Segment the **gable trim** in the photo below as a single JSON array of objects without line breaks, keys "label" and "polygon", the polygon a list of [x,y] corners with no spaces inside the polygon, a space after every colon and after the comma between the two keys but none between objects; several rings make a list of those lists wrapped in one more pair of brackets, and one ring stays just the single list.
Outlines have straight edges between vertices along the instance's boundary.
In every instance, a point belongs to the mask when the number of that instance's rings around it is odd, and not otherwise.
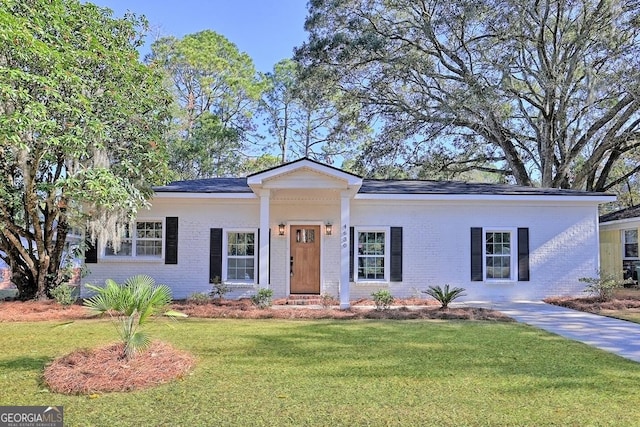
[{"label": "gable trim", "polygon": [[251,188],[263,186],[265,180],[273,179],[279,176],[289,174],[296,171],[307,170],[322,174],[335,179],[345,181],[348,187],[361,186],[362,182],[362,178],[342,170],[305,158],[288,163],[251,175],[247,176],[247,183]]}]

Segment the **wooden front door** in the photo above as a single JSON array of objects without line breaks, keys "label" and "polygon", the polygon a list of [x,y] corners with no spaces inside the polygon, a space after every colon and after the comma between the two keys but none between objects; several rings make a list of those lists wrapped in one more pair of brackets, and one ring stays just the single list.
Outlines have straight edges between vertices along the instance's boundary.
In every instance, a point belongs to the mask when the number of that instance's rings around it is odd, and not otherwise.
[{"label": "wooden front door", "polygon": [[320,226],[306,225],[291,225],[290,230],[290,294],[320,294]]}]

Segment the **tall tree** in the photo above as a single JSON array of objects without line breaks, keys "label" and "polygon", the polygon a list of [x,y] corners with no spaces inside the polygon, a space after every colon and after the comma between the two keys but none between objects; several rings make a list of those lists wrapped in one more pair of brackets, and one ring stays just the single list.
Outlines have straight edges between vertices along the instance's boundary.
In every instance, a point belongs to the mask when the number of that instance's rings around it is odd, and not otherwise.
[{"label": "tall tree", "polygon": [[640,165],[636,164],[620,177],[612,178],[611,169],[638,150],[640,123],[640,38],[639,34],[640,6],[637,0],[548,0],[529,2],[514,0],[311,0],[306,26],[310,39],[297,51],[297,58],[308,68],[319,68],[330,74],[346,94],[362,103],[361,120],[377,120],[378,138],[366,147],[362,157],[363,163],[377,164],[382,156],[395,155],[394,161],[419,163],[433,154],[447,153],[451,169],[477,167],[510,177],[519,184],[580,188],[599,191],[606,190],[640,171]]},{"label": "tall tree", "polygon": [[283,163],[287,161],[287,155],[293,138],[294,126],[295,126],[293,116],[296,105],[295,94],[299,79],[299,75],[298,64],[289,59],[284,59],[275,64],[273,72],[267,73],[265,77],[268,85],[261,102],[261,110],[265,116],[265,124],[270,135],[276,139],[278,145],[280,161]]},{"label": "tall tree", "polygon": [[[223,36],[208,29],[182,38],[162,37],[151,45],[152,52],[146,59],[147,63],[157,65],[164,70],[177,102],[176,119],[169,149],[172,167],[185,179],[215,176],[225,172],[224,163],[211,163],[211,156],[226,159],[243,154],[248,150],[247,143],[255,129],[253,115],[265,86],[261,78],[256,71],[252,60],[246,53],[240,52],[236,46]],[[186,150],[190,153],[191,163],[185,163],[182,157]],[[204,128],[211,132],[204,142],[202,133],[195,135]]]},{"label": "tall tree", "polygon": [[290,59],[285,59],[276,64],[273,71],[265,76],[269,85],[262,98],[261,109],[265,117],[265,123],[270,134],[278,143],[280,157],[282,162],[302,157],[306,157],[330,163],[337,159],[350,157],[355,148],[366,138],[368,129],[359,127],[352,114],[353,104],[343,97],[336,87],[332,86],[330,80],[325,80],[320,72],[303,72],[299,64]]},{"label": "tall tree", "polygon": [[72,227],[89,230],[90,235],[102,242],[111,241],[117,248],[122,224],[128,223],[151,194],[151,186],[165,182],[168,172],[162,136],[168,121],[169,94],[162,88],[162,74],[138,62],[138,48],[146,21],[130,14],[119,20],[112,18],[110,10],[76,0],[3,0],[0,6],[0,168],[0,256],[10,267],[21,298],[44,298],[52,288],[65,281],[65,242]]}]

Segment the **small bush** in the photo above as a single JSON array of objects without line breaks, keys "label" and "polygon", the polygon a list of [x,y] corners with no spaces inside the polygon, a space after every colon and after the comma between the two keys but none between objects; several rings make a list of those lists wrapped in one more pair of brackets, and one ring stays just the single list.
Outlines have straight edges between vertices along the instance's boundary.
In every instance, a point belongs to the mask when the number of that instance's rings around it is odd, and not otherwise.
[{"label": "small bush", "polygon": [[213,280],[212,289],[209,295],[214,299],[223,299],[226,294],[230,292],[230,286],[224,283],[217,277]]},{"label": "small bush", "polygon": [[336,298],[332,295],[328,293],[323,293],[321,296],[321,301],[322,307],[326,309],[331,307],[331,306],[336,304]]},{"label": "small bush", "polygon": [[186,317],[186,315],[172,310],[166,311],[172,301],[170,288],[165,285],[156,285],[154,279],[146,275],[137,275],[127,279],[122,285],[111,279],[107,279],[103,288],[93,285],[86,285],[89,290],[96,292],[92,297],[84,301],[84,305],[97,313],[103,314],[107,312],[116,325],[123,344],[121,358],[131,359],[135,353],[148,347],[151,343],[149,336],[139,329],[147,323],[152,315],[162,312],[165,316],[178,317]]},{"label": "small bush", "polygon": [[210,299],[208,294],[204,292],[194,292],[187,297],[187,301],[197,304],[205,304],[210,302]]},{"label": "small bush", "polygon": [[447,283],[442,289],[440,286],[431,286],[426,290],[422,292],[432,297],[438,301],[441,305],[441,309],[447,309],[449,304],[456,299],[460,297],[466,295],[463,293],[466,289],[455,287],[451,290],[450,287]]},{"label": "small bush", "polygon": [[581,282],[587,283],[587,285],[583,292],[594,294],[601,301],[605,302],[611,300],[614,290],[624,286],[625,281],[621,281],[614,275],[606,275],[604,276],[598,271],[598,277],[586,277],[577,279]]},{"label": "small bush", "polygon": [[266,308],[271,306],[272,302],[273,290],[271,289],[261,288],[263,289],[259,289],[257,293],[251,297],[251,301],[260,308]]},{"label": "small bush", "polygon": [[371,296],[372,296],[377,310],[385,310],[389,309],[391,305],[394,301],[394,298],[389,290],[385,289],[381,289],[372,293]]},{"label": "small bush", "polygon": [[72,305],[76,300],[74,293],[74,287],[73,287],[66,283],[63,283],[50,290],[51,296],[60,304],[65,307]]}]

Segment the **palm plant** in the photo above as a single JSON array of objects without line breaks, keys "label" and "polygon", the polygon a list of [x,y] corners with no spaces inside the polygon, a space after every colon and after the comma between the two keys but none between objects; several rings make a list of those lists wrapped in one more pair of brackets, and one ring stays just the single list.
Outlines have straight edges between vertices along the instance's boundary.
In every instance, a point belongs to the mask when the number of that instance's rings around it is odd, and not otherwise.
[{"label": "palm plant", "polygon": [[[111,279],[107,279],[104,287],[90,285],[86,286],[97,293],[83,302],[85,306],[99,314],[108,313],[118,326],[118,332],[124,345],[122,358],[130,358],[138,351],[148,347],[150,343],[150,337],[138,329],[146,323],[151,316],[164,310],[171,302],[171,289],[165,285],[155,285],[155,280],[147,275],[139,275],[128,278],[122,285]],[[163,315],[178,316],[184,316],[181,312],[167,311]]]},{"label": "palm plant", "polygon": [[431,286],[426,290],[421,292],[425,293],[434,298],[441,303],[441,309],[447,309],[449,304],[450,303],[459,297],[464,296],[463,291],[464,293],[465,289],[456,287],[455,286],[452,290],[447,283],[442,289],[440,286]]}]

